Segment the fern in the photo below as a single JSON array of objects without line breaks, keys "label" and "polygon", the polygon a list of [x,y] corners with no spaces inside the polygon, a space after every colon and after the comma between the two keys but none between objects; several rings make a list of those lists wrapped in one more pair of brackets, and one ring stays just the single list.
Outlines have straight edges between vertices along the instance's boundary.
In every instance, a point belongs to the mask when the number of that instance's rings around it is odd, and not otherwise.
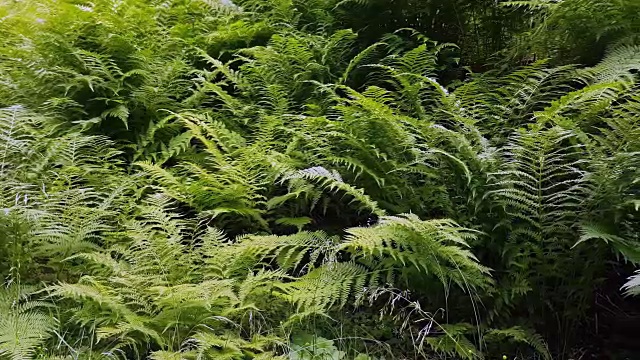
[{"label": "fern", "polygon": [[520,342],[530,345],[533,349],[545,359],[550,359],[552,358],[547,345],[539,335],[520,327],[514,327],[506,329],[491,330],[486,333],[484,339],[487,341],[494,341],[498,339],[512,339],[513,341]]},{"label": "fern", "polygon": [[366,209],[375,214],[380,215],[384,213],[378,206],[375,201],[372,200],[360,189],[355,188],[350,185],[345,183],[337,172],[331,172],[322,167],[313,167],[315,168],[304,169],[282,177],[282,181],[286,181],[294,179],[302,179],[314,181],[318,181],[321,186],[332,192],[342,191],[353,198],[353,201],[358,201]]},{"label": "fern", "polygon": [[533,237],[538,241],[551,237],[555,234],[570,231],[583,200],[586,189],[584,177],[585,173],[579,169],[581,161],[572,159],[572,152],[579,149],[580,145],[564,146],[563,143],[569,141],[574,135],[570,132],[555,128],[517,135],[508,149],[508,170],[493,175],[502,179],[496,180],[495,185],[501,188],[491,192],[502,199],[511,216],[522,221],[524,226],[516,229],[514,234],[520,234]]},{"label": "fern", "polygon": [[636,271],[636,274],[628,278],[628,281],[622,286],[622,290],[624,290],[626,295],[632,295],[636,296],[640,293],[639,292],[640,279],[637,273],[639,271]]},{"label": "fern", "polygon": [[250,236],[241,238],[241,242],[227,250],[235,253],[237,264],[229,264],[231,269],[236,268],[241,269],[245,268],[247,260],[250,264],[258,264],[263,263],[267,264],[271,261],[275,260],[278,266],[285,271],[299,269],[307,263],[312,268],[316,262],[330,260],[335,256],[334,252],[337,240],[322,232],[301,232],[294,235],[286,236]]},{"label": "fern", "polygon": [[473,238],[473,234],[458,227],[455,223],[448,220],[441,220],[421,221],[414,215],[406,215],[402,217],[384,217],[380,219],[379,225],[369,228],[356,228],[348,230],[348,236],[341,247],[357,256],[362,256],[366,262],[376,259],[374,269],[381,271],[395,270],[398,263],[404,268],[412,267],[419,272],[435,275],[444,285],[452,282],[463,288],[470,290],[477,286],[481,287],[487,284],[488,269],[478,264],[474,256],[464,248],[468,246],[467,240]]},{"label": "fern", "polygon": [[[0,259],[0,274],[6,284],[0,294],[0,358],[263,359],[320,355],[299,347],[297,333],[306,331],[326,349],[329,356],[347,358],[489,358],[499,354],[563,356],[590,325],[594,291],[616,261],[638,262],[639,127],[636,0],[595,0],[421,3],[415,2],[290,0],[184,1],[97,0],[89,3],[45,1],[0,3]],[[622,292],[637,294],[637,276],[630,277]],[[401,339],[385,349],[380,343],[392,337]]]},{"label": "fern", "polygon": [[43,344],[51,335],[56,325],[55,320],[47,312],[40,310],[46,304],[30,301],[27,296],[34,289],[25,288],[18,285],[14,285],[0,290],[0,355],[15,360],[20,359],[31,358],[36,354],[37,348]]},{"label": "fern", "polygon": [[360,296],[364,293],[364,289],[379,284],[378,276],[375,272],[371,273],[364,267],[351,263],[331,263],[313,270],[297,281],[284,284],[278,286],[289,301],[296,305],[299,313],[294,316],[296,320],[312,314],[323,314],[333,306],[345,306],[351,298]]}]

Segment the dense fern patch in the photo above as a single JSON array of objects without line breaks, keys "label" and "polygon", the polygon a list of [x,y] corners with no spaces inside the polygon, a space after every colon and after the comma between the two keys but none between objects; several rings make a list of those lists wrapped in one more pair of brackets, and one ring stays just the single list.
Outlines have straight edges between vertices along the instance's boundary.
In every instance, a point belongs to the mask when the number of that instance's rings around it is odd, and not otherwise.
[{"label": "dense fern patch", "polygon": [[640,120],[638,23],[628,16],[637,8],[635,1],[432,1],[421,5],[414,1],[142,0],[0,1],[0,263],[0,359],[410,359],[574,358],[584,349],[607,277],[614,270],[631,279],[613,294],[640,294],[640,275],[632,269],[640,260]]}]

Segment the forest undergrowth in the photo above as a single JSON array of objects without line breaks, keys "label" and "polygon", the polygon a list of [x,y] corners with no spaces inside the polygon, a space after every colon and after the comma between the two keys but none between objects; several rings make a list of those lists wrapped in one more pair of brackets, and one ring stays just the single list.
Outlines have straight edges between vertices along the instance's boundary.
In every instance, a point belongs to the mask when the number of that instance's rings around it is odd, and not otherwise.
[{"label": "forest undergrowth", "polygon": [[362,360],[417,359],[625,359],[625,342],[604,344],[610,326],[626,326],[619,333],[640,331],[640,273],[633,272],[640,260],[640,41],[639,2],[635,0],[563,0],[559,1],[427,0],[0,0],[0,282],[0,359],[231,359]]}]

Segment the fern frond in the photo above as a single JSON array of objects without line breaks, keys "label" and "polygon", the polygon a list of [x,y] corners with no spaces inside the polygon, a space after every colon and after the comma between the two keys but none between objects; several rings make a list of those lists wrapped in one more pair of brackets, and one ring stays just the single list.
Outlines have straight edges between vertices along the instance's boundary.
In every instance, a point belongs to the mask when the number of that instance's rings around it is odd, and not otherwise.
[{"label": "fern frond", "polygon": [[382,217],[377,225],[372,227],[352,228],[347,230],[347,236],[340,249],[348,251],[357,258],[361,258],[366,262],[372,261],[376,270],[384,272],[399,270],[411,267],[424,274],[433,275],[445,285],[452,281],[464,289],[478,286],[481,287],[487,285],[489,270],[478,263],[473,254],[466,249],[468,240],[474,237],[473,233],[449,220],[437,220],[421,221],[416,215],[408,214],[396,217]]},{"label": "fern frond", "polygon": [[39,303],[33,303],[26,299],[25,296],[29,289],[21,289],[16,284],[7,288],[0,289],[0,356],[6,357],[13,360],[28,359],[36,355],[37,349],[40,346],[50,337],[56,325],[55,319],[45,312],[37,309]]},{"label": "fern frond", "polygon": [[610,49],[600,63],[593,67],[582,70],[584,74],[592,79],[595,84],[619,82],[626,86],[632,86],[638,80],[636,74],[640,67],[640,46],[622,46]]},{"label": "fern frond", "polygon": [[313,167],[286,174],[282,177],[280,181],[288,181],[296,179],[303,179],[317,182],[321,186],[331,192],[336,192],[340,191],[353,198],[352,202],[356,201],[363,207],[372,213],[380,215],[384,214],[384,211],[378,207],[377,203],[365,194],[363,190],[354,187],[344,182],[339,174],[334,171],[330,171],[323,167]]},{"label": "fern frond", "polygon": [[236,253],[240,262],[236,266],[240,267],[242,263],[250,259],[251,263],[268,263],[275,260],[279,268],[286,271],[297,269],[299,270],[304,260],[312,269],[317,261],[327,261],[334,257],[333,251],[337,241],[336,237],[331,237],[323,232],[307,232],[303,231],[293,235],[285,236],[278,236],[274,235],[268,236],[251,236],[243,237],[232,250]]},{"label": "fern frond", "polygon": [[627,295],[631,295],[636,296],[640,294],[640,271],[636,269],[635,275],[633,275],[629,277],[627,282],[623,285],[621,289],[624,290],[625,294]]},{"label": "fern frond", "polygon": [[321,267],[315,269],[295,281],[282,284],[278,286],[285,298],[297,306],[298,311],[325,313],[330,308],[334,306],[345,306],[350,298],[361,296],[367,287],[376,287],[380,280],[380,275],[354,263],[329,263]]},{"label": "fern frond", "polygon": [[492,329],[484,334],[486,341],[499,341],[505,339],[509,339],[517,342],[521,342],[529,345],[546,360],[553,359],[547,345],[540,335],[531,331],[516,326],[505,329]]}]

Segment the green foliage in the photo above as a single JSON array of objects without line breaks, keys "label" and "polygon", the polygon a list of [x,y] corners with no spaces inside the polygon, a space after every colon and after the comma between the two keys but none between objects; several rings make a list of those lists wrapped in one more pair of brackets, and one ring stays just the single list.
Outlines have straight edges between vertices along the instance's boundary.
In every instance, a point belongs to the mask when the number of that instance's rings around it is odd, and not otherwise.
[{"label": "green foliage", "polygon": [[299,360],[311,360],[316,359],[337,360],[344,359],[345,353],[340,351],[334,346],[334,341],[322,338],[317,338],[313,336],[303,335],[294,338],[292,343],[290,359]]},{"label": "green foliage", "polygon": [[550,1],[544,0],[535,0],[533,1],[508,1],[501,4],[511,8],[526,9],[533,13],[534,26],[530,32],[526,32],[517,42],[517,47],[525,48],[541,57],[554,57],[556,61],[565,63],[570,62],[594,63],[598,61],[604,52],[611,47],[638,44],[638,24],[633,15],[639,10],[638,3],[632,0],[611,1],[587,0]]},{"label": "green foliage", "polygon": [[34,356],[38,346],[42,344],[43,340],[47,338],[53,330],[55,325],[55,320],[46,312],[39,309],[48,305],[41,302],[29,300],[29,294],[32,289],[26,288],[22,288],[16,285],[12,285],[7,288],[0,289],[0,356],[15,360],[20,359],[30,358]]},{"label": "green foliage", "polygon": [[[597,290],[611,267],[640,262],[640,141],[638,81],[640,66],[635,1],[496,2],[490,1],[285,1],[279,0],[63,1],[37,1],[0,3],[0,251],[0,359],[99,358],[148,359],[290,359],[489,358],[511,354],[520,358],[561,358],[586,335]],[[636,272],[621,289],[637,296],[640,281]]]}]

